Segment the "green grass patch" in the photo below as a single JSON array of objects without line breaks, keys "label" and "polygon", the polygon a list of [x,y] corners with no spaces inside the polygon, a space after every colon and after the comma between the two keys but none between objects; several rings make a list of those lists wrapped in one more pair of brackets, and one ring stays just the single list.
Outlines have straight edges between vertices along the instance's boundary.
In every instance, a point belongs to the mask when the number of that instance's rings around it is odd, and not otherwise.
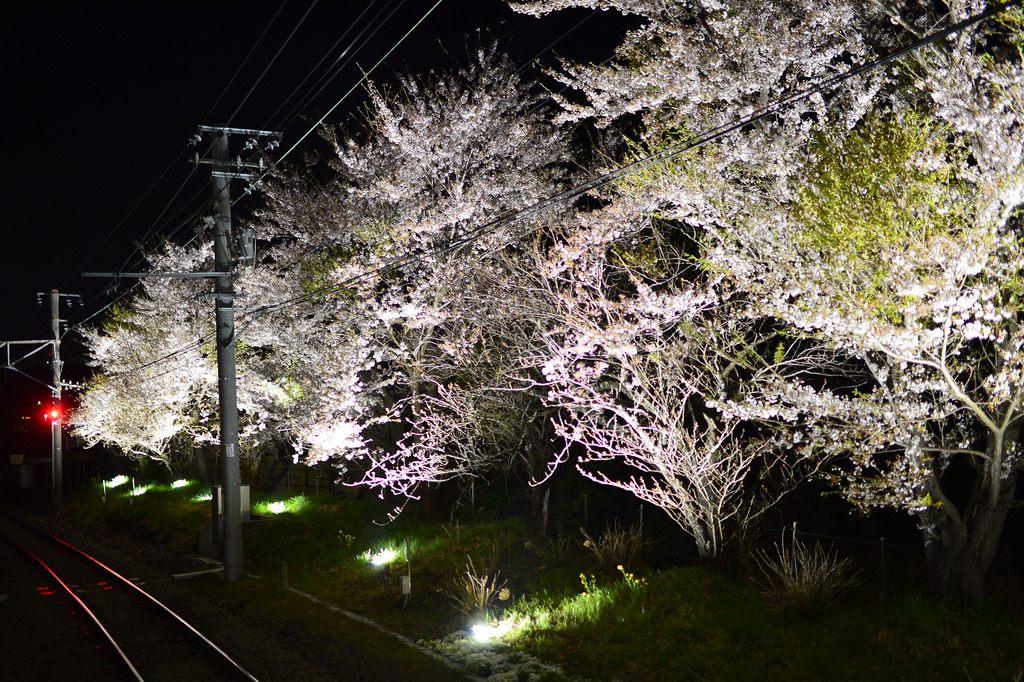
[{"label": "green grass patch", "polygon": [[76,523],[87,528],[99,525],[129,530],[140,535],[151,535],[153,539],[186,551],[194,544],[198,530],[210,516],[210,502],[196,500],[209,495],[209,488],[204,489],[193,481],[183,481],[170,484],[147,483],[119,477],[126,480],[95,481],[84,489],[77,492],[69,502],[68,509]]},{"label": "green grass patch", "polygon": [[[439,641],[481,620],[480,615],[466,616],[444,593],[470,562],[480,574],[499,570],[511,598],[493,602],[490,624],[510,626],[501,646],[506,653],[560,665],[566,675],[592,679],[807,680],[1018,680],[1024,673],[1024,629],[1019,616],[987,603],[965,613],[933,602],[909,590],[885,606],[861,589],[815,610],[781,609],[763,598],[755,584],[699,566],[650,567],[643,564],[602,569],[581,536],[570,542],[554,542],[532,531],[519,518],[446,524],[424,522],[413,507],[392,523],[384,524],[388,510],[376,500],[342,501],[328,497],[270,498],[256,495],[252,508],[264,517],[244,546],[245,569],[263,578],[255,588],[250,577],[228,587],[213,579],[203,589],[252,592],[239,597],[311,634],[337,626],[338,615],[316,606],[313,614],[293,603],[300,598],[276,589],[283,562],[287,564],[290,585],[342,609],[362,614],[415,640],[435,640],[440,651],[451,645]],[[154,486],[139,494],[126,485],[103,491],[97,486],[76,495],[68,504],[70,515],[84,525],[147,527],[155,538],[172,537],[184,547],[209,517],[210,506],[196,486]],[[482,648],[473,665],[493,666],[484,654],[497,644],[468,644]],[[399,591],[400,578],[411,573],[412,590],[408,599]],[[378,564],[369,561],[384,549],[395,552],[390,561]]]}]

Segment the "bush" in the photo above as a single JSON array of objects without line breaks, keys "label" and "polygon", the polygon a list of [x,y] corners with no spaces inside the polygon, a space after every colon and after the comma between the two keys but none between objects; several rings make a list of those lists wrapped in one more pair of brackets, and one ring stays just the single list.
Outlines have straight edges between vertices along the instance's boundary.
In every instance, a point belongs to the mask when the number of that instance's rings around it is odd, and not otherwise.
[{"label": "bush", "polygon": [[485,570],[481,573],[477,572],[471,557],[467,556],[466,569],[449,583],[449,591],[443,593],[452,600],[462,613],[469,614],[479,614],[487,617],[493,604],[496,599],[505,600],[509,599],[509,591],[506,586],[507,580],[499,582],[500,576],[500,570],[491,574]]},{"label": "bush", "polygon": [[840,559],[834,549],[825,550],[818,542],[810,548],[801,543],[794,532],[790,544],[785,542],[784,533],[780,543],[774,545],[774,555],[765,550],[759,550],[754,553],[755,560],[765,577],[765,582],[757,581],[763,598],[778,607],[796,607],[802,611],[813,610],[832,602],[841,594],[859,584],[859,571],[852,572],[849,558]]},{"label": "bush", "polygon": [[631,526],[627,529],[622,528],[616,518],[611,524],[607,524],[603,533],[598,540],[594,540],[584,529],[580,528],[585,538],[583,545],[592,553],[597,560],[601,570],[609,570],[621,565],[630,566],[639,560],[642,548],[645,544],[640,528],[636,525]]}]

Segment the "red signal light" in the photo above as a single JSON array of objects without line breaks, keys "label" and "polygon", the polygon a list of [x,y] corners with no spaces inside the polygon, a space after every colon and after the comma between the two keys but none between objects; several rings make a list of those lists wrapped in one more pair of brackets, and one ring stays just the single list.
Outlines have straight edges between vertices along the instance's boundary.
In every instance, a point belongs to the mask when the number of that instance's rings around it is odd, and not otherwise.
[{"label": "red signal light", "polygon": [[61,415],[60,410],[57,407],[51,408],[44,413],[44,418],[48,420],[56,421],[60,421]]}]

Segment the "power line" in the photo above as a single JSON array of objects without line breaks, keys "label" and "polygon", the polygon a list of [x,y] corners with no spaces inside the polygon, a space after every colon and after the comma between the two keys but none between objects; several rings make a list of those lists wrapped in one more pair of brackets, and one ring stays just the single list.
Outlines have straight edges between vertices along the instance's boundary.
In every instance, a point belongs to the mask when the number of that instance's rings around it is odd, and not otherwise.
[{"label": "power line", "polygon": [[[255,52],[259,45],[267,35],[271,27],[276,21],[281,12],[287,4],[287,0],[284,0],[264,29],[260,36],[253,44],[248,53],[228,83],[222,90],[220,95],[211,108],[206,116],[201,120],[211,120],[213,113]],[[226,125],[230,125],[229,121]],[[206,153],[210,153],[208,149]]]},{"label": "power line", "polygon": [[[444,1],[437,0],[415,24],[406,31],[394,46],[389,49],[350,89],[346,91],[336,103],[287,150],[279,157],[278,163],[288,156],[311,134],[346,100],[357,87],[367,80],[370,75],[402,44],[415,29],[419,27],[436,8]],[[257,179],[257,183],[266,176],[267,171]]]},{"label": "power line", "polygon": [[228,127],[231,126],[233,120],[257,87],[271,67],[275,63],[282,52],[300,28],[317,4],[317,0],[315,0],[306,11],[270,61],[250,88],[248,92],[235,109],[224,125]]},{"label": "power line", "polygon": [[[537,62],[539,58],[548,52],[555,46],[589,20],[596,15],[599,10],[593,9],[585,16],[573,26],[567,30],[560,36],[545,47],[532,58],[528,60],[516,70],[515,75],[519,76],[531,65]],[[613,57],[610,57],[601,64],[607,64]]]},{"label": "power line", "polygon": [[[434,10],[441,2],[437,1],[387,52],[370,70],[366,71],[363,75],[328,112],[320,121],[309,129],[291,149],[280,157],[278,163],[297,147],[299,143],[311,134],[343,101],[383,63],[391,53],[401,45],[404,41]],[[391,3],[380,9],[371,20],[356,36],[335,60],[331,68],[335,68],[342,59],[351,51],[353,55],[375,35],[395,14],[404,3],[404,0],[394,8],[384,20],[363,40],[361,45],[357,45],[369,29]],[[174,161],[160,176],[126,216],[101,242],[86,259],[83,263],[96,254],[125,223],[134,211],[166,175],[170,168],[175,166],[183,154],[179,154]],[[270,28],[276,20],[287,3],[285,2],[278,9],[228,84],[223,90],[214,107],[218,104],[242,71],[251,58],[260,42],[265,38]],[[313,4],[303,16],[249,91],[242,103],[237,107],[232,117],[236,115],[244,103],[250,96],[269,69],[304,22],[316,3]],[[329,72],[324,74],[312,88],[318,88],[315,93],[311,90],[286,118],[289,121],[293,119],[296,111],[317,96],[340,71],[339,68],[334,77],[326,78]],[[577,29],[597,12],[594,10],[559,37],[517,70],[517,74],[523,71],[527,65],[535,62],[540,56]],[[140,245],[154,235],[163,216],[181,193],[187,182],[186,178],[165,205],[160,214],[141,241]],[[204,209],[198,208],[193,210],[187,218],[181,221],[175,229],[165,236],[165,240],[171,240],[197,218]],[[123,271],[130,269],[129,265],[135,257],[135,263],[140,264],[146,256],[139,254],[137,258],[131,253],[125,260],[119,270]],[[85,320],[75,325],[72,329],[79,327],[108,309],[115,302],[111,302]],[[356,23],[363,17],[373,4],[372,2],[358,17]],[[193,203],[203,190],[197,190],[189,203]],[[290,96],[284,100],[286,102],[294,97],[300,88],[296,88]],[[337,46],[348,32],[347,30],[331,49]],[[351,60],[351,55],[341,66],[346,66]],[[272,116],[276,116],[283,107],[283,103]],[[303,81],[307,81],[312,73],[312,69]],[[138,254],[138,248],[134,251]]]},{"label": "power line", "polygon": [[[316,130],[326,117],[345,101],[350,94],[382,63],[398,48],[419,25],[441,4],[442,0],[437,0],[416,22],[412,27],[408,30],[404,34],[369,71],[363,73],[362,77],[356,82],[328,112],[324,117],[323,117],[302,136],[299,141],[300,142],[310,135],[315,130]],[[83,263],[96,254],[102,247],[126,222],[132,213],[152,191],[168,172],[180,159],[184,155],[184,151],[177,156],[175,160],[161,175],[158,179],[125,217],[104,239],[101,243],[90,255]],[[294,35],[309,14],[313,7],[311,6],[303,16],[299,23],[292,31],[288,38],[275,55],[271,63],[279,56],[281,52]],[[355,49],[357,50],[366,45],[369,39],[373,37],[379,29],[385,25],[394,15],[397,10],[397,8],[388,15],[388,16],[372,33],[363,40],[361,45]],[[335,65],[360,39],[365,33],[365,29],[359,33],[346,49],[344,53],[335,60]],[[187,178],[178,189],[162,211],[161,216],[165,213],[171,204],[184,188]],[[93,319],[109,308],[114,302],[112,301],[84,321],[75,326],[75,328],[89,320]],[[252,50],[231,80],[232,84],[244,66],[248,61],[252,54]],[[248,98],[254,90],[257,85],[270,67],[269,64],[260,77],[250,90],[246,98]],[[278,11],[271,20],[260,39],[261,40],[266,34],[271,24],[275,21],[283,6]],[[144,238],[147,239],[154,234],[156,228],[155,226],[149,230]],[[298,146],[298,142],[294,146],[285,153],[279,160],[283,160],[286,156]],[[197,216],[204,209],[195,209],[189,219]],[[375,15],[374,19],[380,16],[383,11],[387,9],[387,6]],[[176,232],[181,230],[186,225],[182,222],[176,230]],[[130,255],[126,258],[125,263],[128,263],[134,257]],[[240,104],[233,115],[237,114],[241,106]],[[140,256],[136,262],[140,262],[144,258]],[[322,89],[313,94],[312,97],[315,97]],[[365,10],[360,14],[360,18],[365,15]],[[241,198],[240,196],[237,200],[236,198],[233,203],[237,203]],[[226,90],[222,91],[221,99]],[[199,193],[198,193],[193,197],[193,201]],[[403,3],[399,3],[399,8],[404,2],[404,0]],[[81,271],[81,266],[77,269]],[[71,276],[67,278],[70,280]]]},{"label": "power line", "polygon": [[[509,225],[621,179],[673,159],[750,125],[772,116],[789,107],[813,96],[833,90],[847,81],[876,69],[920,48],[963,30],[1000,12],[1010,5],[999,8],[992,8],[854,69],[826,78],[811,86],[733,121],[716,127],[680,143],[572,187],[525,208],[488,221],[469,231],[461,238],[429,252],[401,257],[382,266],[297,297],[267,307],[279,308],[339,291],[366,277],[385,273],[428,257],[438,256],[456,250]],[[251,312],[259,312],[259,307]]]},{"label": "power line", "polygon": [[[812,96],[834,90],[844,83],[881,67],[919,49],[963,30],[1022,2],[1016,1],[991,8],[846,72],[822,79],[817,83],[729,123],[723,124],[694,137],[551,196],[527,207],[483,223],[449,244],[426,252],[397,258],[381,266],[284,301],[257,307],[245,313],[241,317],[252,316],[293,306],[340,291],[363,279],[393,271],[404,266],[456,250],[495,232],[499,229],[547,210],[557,205],[579,197],[586,193],[675,158],[771,116]],[[144,369],[193,348],[194,343],[138,368],[125,370],[121,375]],[[334,106],[332,112],[348,95],[351,90]],[[210,334],[200,339],[200,343],[213,336]],[[281,158],[297,148],[295,144]],[[326,114],[317,124],[325,120]],[[302,139],[309,135],[315,126]],[[430,11],[439,4],[439,0]]]},{"label": "power line", "polygon": [[[78,273],[126,223],[131,216],[160,183],[171,169],[177,166],[184,155],[184,149],[174,159],[124,217],[103,239],[72,273]],[[141,263],[145,258],[139,247],[156,233],[161,220],[184,189],[188,182],[190,175],[182,181],[136,247],[124,260],[119,270],[127,270],[130,262]],[[212,113],[238,77],[287,4],[286,0],[277,10],[248,54],[225,87],[211,109]],[[250,89],[246,99],[250,96],[284,47],[299,28],[316,2],[306,12],[263,72]],[[172,239],[202,212],[204,208],[193,209],[191,215],[179,224],[165,239]],[[109,302],[88,318],[69,328],[65,334],[103,313],[121,297]],[[197,191],[187,203],[191,204],[195,202],[201,192]],[[61,288],[65,286],[75,274],[71,274],[64,281]]]},{"label": "power line", "polygon": [[[325,89],[330,82],[340,74],[342,69],[347,66],[358,51],[379,31],[404,3],[400,3],[364,40],[365,34],[391,4],[390,0],[367,22],[362,24],[362,19],[376,3],[372,1],[354,21],[350,27],[341,36],[289,96],[283,100],[264,125],[264,129],[283,129],[295,119],[298,113]],[[325,62],[332,51],[336,49],[357,24],[362,26],[358,33],[344,48],[329,67],[300,99],[280,123],[272,123],[288,102],[294,99],[319,66]]]}]

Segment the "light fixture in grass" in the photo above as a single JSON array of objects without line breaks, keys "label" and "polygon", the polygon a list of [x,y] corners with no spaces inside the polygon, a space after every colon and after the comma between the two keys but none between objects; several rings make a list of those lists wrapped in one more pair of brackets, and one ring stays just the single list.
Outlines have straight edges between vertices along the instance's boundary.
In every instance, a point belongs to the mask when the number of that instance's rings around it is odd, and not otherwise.
[{"label": "light fixture in grass", "polygon": [[502,620],[495,623],[488,623],[484,622],[475,624],[469,629],[474,640],[478,642],[485,642],[494,639],[499,639],[510,633],[513,629],[514,625],[511,620]]},{"label": "light fixture in grass", "polygon": [[363,560],[375,566],[383,566],[389,564],[399,557],[399,552],[395,549],[391,547],[383,547],[379,548],[372,548],[360,555]]},{"label": "light fixture in grass", "polygon": [[286,512],[293,513],[298,513],[309,507],[309,499],[302,495],[298,495],[287,499],[270,502],[259,502],[252,505],[254,511],[264,514],[273,515],[278,515]]}]

